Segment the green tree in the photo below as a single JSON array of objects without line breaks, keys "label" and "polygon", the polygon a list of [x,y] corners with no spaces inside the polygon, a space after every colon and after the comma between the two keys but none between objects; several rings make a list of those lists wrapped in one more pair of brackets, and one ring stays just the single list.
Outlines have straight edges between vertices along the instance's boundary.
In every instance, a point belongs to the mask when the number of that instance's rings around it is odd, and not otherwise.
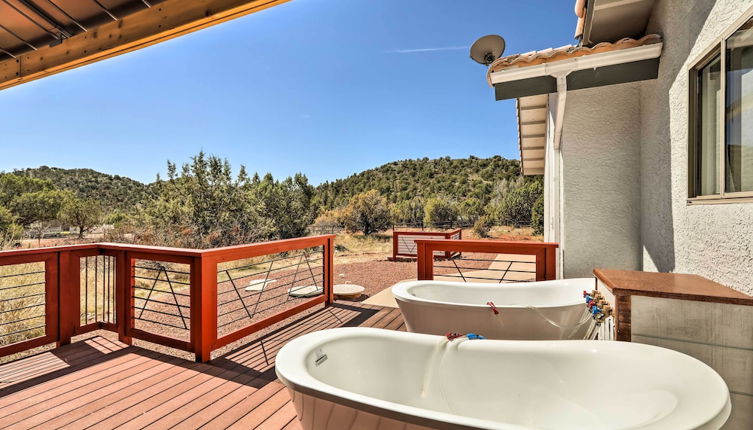
[{"label": "green tree", "polygon": [[533,180],[507,193],[498,208],[496,219],[498,223],[503,224],[516,226],[531,225],[532,209],[536,201],[543,193],[543,186],[541,180]]},{"label": "green tree", "polygon": [[4,174],[0,173],[0,205],[9,208],[13,199],[23,194],[49,190],[53,190],[53,184],[49,181],[43,180],[25,176],[21,176],[14,174]]},{"label": "green tree", "polygon": [[423,225],[424,209],[424,200],[420,197],[413,197],[412,199],[398,202],[392,206],[392,216],[394,223],[403,224],[410,226],[416,226]]},{"label": "green tree", "polygon": [[71,194],[66,197],[62,204],[59,217],[61,221],[65,222],[78,228],[78,236],[81,240],[83,236],[102,221],[102,212],[100,204],[93,200],[88,200],[80,199]]},{"label": "green tree", "polygon": [[15,225],[16,217],[11,212],[11,211],[4,207],[0,206],[0,232],[5,232],[9,230],[11,226]]},{"label": "green tree", "polygon": [[532,208],[531,219],[531,225],[533,229],[533,233],[537,235],[544,235],[544,195],[542,192],[536,200]]},{"label": "green tree", "polygon": [[68,193],[56,190],[44,190],[35,192],[25,193],[14,198],[11,202],[11,210],[17,218],[19,224],[27,228],[31,228],[35,231],[40,242],[49,223],[58,219],[63,202],[69,195]]},{"label": "green tree", "polygon": [[470,223],[474,223],[483,215],[484,211],[483,204],[479,199],[472,197],[465,199],[459,203],[457,209],[459,218],[466,222]]},{"label": "green tree", "polygon": [[428,199],[425,207],[424,224],[436,227],[446,227],[450,226],[458,220],[458,214],[455,206],[447,197],[433,197]]},{"label": "green tree", "polygon": [[251,184],[243,168],[234,178],[228,161],[214,156],[207,156],[202,152],[192,158],[191,164],[183,164],[180,174],[175,163],[168,162],[168,179],[157,183],[154,188],[159,192],[158,197],[147,207],[145,220],[147,230],[139,232],[139,236],[143,241],[174,246],[205,248],[266,240],[272,238],[273,226],[260,213],[261,206],[251,191]]},{"label": "green tree", "polygon": [[352,197],[348,205],[340,213],[340,221],[348,231],[361,231],[366,235],[372,234],[390,227],[390,212],[387,200],[375,190],[371,190],[356,195]]},{"label": "green tree", "polygon": [[67,193],[55,190],[46,190],[22,194],[11,200],[11,210],[17,216],[18,222],[22,225],[27,227],[34,223],[42,223],[52,221],[57,219],[63,202],[67,197]]},{"label": "green tree", "polygon": [[0,206],[0,249],[3,249],[16,243],[18,239],[22,236],[23,231],[23,227],[22,227],[16,223],[16,216],[7,208]]}]

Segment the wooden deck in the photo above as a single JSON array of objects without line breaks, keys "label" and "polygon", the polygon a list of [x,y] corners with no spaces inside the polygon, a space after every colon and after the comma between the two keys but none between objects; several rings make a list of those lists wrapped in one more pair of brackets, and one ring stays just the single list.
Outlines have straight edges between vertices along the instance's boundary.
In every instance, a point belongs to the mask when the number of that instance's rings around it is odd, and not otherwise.
[{"label": "wooden deck", "polygon": [[197,363],[133,346],[128,346],[99,336],[0,366],[0,429],[83,429],[87,428],[214,429],[226,428],[261,429],[299,429],[296,413],[287,392],[274,374],[274,359],[281,346],[295,337],[313,331],[343,326],[365,326],[401,330],[405,328],[399,310],[346,302],[339,303],[294,321],[206,364]]}]

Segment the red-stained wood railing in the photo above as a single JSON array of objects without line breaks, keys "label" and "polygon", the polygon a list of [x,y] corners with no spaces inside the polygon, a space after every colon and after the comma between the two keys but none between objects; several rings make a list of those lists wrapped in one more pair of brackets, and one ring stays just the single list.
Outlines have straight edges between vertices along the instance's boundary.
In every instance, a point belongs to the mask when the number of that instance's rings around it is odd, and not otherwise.
[{"label": "red-stained wood railing", "polygon": [[[418,255],[418,249],[416,243],[417,240],[462,240],[462,229],[457,229],[452,231],[442,232],[420,231],[393,231],[392,243],[393,247],[392,260],[396,260],[400,257],[407,258],[416,258]],[[436,256],[442,256],[446,258],[450,258],[458,254],[448,250],[446,253],[438,252]]]},{"label": "red-stained wood railing", "polygon": [[[73,336],[100,329],[116,332],[122,342],[130,344],[134,338],[195,353],[197,361],[208,362],[212,351],[319,304],[330,305],[333,300],[333,275],[334,235],[325,235],[203,250],[104,243],[4,251],[0,251],[0,293],[24,288],[24,284],[11,280],[16,276],[28,275],[20,265],[43,264],[44,270],[36,270],[35,275],[44,277],[44,281],[34,283],[44,288],[44,315],[34,317],[44,319],[43,335],[4,344],[0,342],[0,357],[20,352],[54,342],[59,346],[70,342]],[[306,300],[290,302],[292,306],[250,321],[244,326],[222,336],[218,336],[218,265],[227,262],[295,252],[313,247],[321,247],[321,279],[314,283],[322,288],[321,293]],[[170,316],[185,324],[185,330],[163,330],[158,321],[148,327],[138,327],[136,323],[145,311],[167,314],[164,310],[145,309],[151,298],[136,295],[139,270],[159,271],[154,282],[168,283],[178,313]],[[5,295],[0,295],[0,328],[19,323],[10,317],[19,311]],[[93,317],[89,313],[89,284],[96,281],[93,299],[106,300],[111,307],[100,316],[96,304]],[[185,275],[185,281],[168,280],[171,272]],[[22,274],[6,276],[12,266],[21,267]],[[165,268],[164,264],[185,266],[186,272]],[[92,282],[89,261],[94,261],[93,271],[106,270],[107,274],[95,273]],[[172,285],[177,282],[183,287],[177,294]],[[187,304],[180,303],[178,297],[189,296]],[[145,260],[160,269],[143,267]],[[13,331],[0,329],[0,341],[4,333]],[[169,293],[152,288],[152,292]],[[98,282],[108,282],[105,287]]]},{"label": "red-stained wood railing", "polygon": [[417,240],[417,280],[433,280],[435,275],[434,270],[436,253],[473,253],[494,254],[535,255],[535,280],[539,281],[556,279],[556,255],[557,243],[521,241],[475,240]]}]

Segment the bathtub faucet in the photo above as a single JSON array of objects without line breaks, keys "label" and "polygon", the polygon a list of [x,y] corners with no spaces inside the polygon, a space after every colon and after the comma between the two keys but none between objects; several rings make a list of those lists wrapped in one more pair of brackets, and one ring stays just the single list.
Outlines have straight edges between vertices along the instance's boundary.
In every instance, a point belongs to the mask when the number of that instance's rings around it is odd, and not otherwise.
[{"label": "bathtub faucet", "polygon": [[477,334],[471,333],[469,333],[465,335],[455,332],[449,332],[444,336],[450,341],[452,341],[456,339],[465,337],[469,340],[481,340],[486,339],[485,337]]}]

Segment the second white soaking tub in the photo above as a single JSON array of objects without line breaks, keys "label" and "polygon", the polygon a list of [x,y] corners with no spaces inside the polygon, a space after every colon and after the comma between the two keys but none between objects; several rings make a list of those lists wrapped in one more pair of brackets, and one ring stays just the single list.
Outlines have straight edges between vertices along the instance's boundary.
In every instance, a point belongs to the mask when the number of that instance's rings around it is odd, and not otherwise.
[{"label": "second white soaking tub", "polygon": [[730,413],[730,397],[726,384],[715,371],[695,358],[667,349],[630,342],[582,341],[514,341],[457,339],[450,342],[444,337],[369,328],[340,328],[309,333],[285,344],[276,356],[276,374],[288,388],[303,430],[419,430],[444,429],[551,430],[717,430],[723,425]]},{"label": "second white soaking tub", "polygon": [[536,340],[582,339],[588,329],[589,318],[583,296],[583,290],[590,292],[595,286],[594,278],[577,278],[548,281],[494,284],[434,281],[414,281],[397,284],[392,287],[392,292],[400,308],[408,331],[427,334],[444,335],[450,332],[479,334],[491,339]]}]

